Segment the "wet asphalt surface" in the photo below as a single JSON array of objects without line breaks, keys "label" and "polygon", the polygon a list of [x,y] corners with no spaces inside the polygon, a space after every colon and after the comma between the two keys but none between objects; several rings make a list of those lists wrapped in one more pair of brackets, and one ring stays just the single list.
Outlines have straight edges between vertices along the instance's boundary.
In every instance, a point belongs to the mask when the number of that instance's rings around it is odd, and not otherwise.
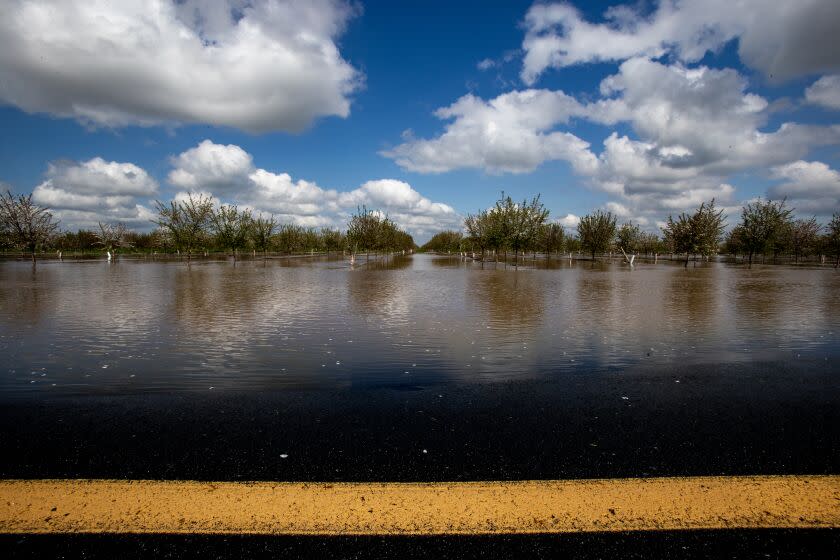
[{"label": "wet asphalt surface", "polygon": [[[0,402],[0,478],[97,478],[314,481],[445,481],[779,474],[840,474],[840,370],[828,362],[808,363],[753,363],[597,372],[501,383],[370,387],[254,393],[221,392],[73,397],[24,397]],[[744,558],[835,557],[840,545],[839,530],[755,530],[601,534],[521,537],[370,537],[34,536],[11,535],[0,538],[4,557],[389,557],[430,556],[437,558],[502,557],[675,557]]]}]

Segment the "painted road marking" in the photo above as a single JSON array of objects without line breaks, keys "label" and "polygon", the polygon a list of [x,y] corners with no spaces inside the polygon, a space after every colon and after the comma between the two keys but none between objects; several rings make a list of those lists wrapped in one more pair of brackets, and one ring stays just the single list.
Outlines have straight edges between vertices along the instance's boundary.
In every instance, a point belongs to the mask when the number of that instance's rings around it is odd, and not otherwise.
[{"label": "painted road marking", "polygon": [[533,533],[744,528],[840,528],[840,476],[749,476],[501,482],[425,483],[308,483],[81,480],[0,480],[0,533],[111,533],[294,534],[410,535]]}]

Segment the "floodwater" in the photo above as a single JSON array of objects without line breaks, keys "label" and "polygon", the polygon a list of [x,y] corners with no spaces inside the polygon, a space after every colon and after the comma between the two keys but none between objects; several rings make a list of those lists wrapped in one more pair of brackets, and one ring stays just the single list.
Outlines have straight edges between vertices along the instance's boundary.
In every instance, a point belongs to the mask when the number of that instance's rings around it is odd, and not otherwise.
[{"label": "floodwater", "polygon": [[444,383],[481,382],[621,370],[660,369],[687,364],[716,364],[747,361],[809,361],[817,367],[831,367],[840,357],[840,272],[830,267],[746,266],[716,262],[688,266],[667,261],[638,263],[633,269],[617,260],[611,263],[558,260],[518,268],[475,263],[455,257],[416,255],[352,265],[341,257],[228,261],[165,262],[137,259],[38,262],[37,268],[24,261],[0,261],[0,395],[108,394],[187,391],[244,391],[307,387],[390,387],[408,389]]}]

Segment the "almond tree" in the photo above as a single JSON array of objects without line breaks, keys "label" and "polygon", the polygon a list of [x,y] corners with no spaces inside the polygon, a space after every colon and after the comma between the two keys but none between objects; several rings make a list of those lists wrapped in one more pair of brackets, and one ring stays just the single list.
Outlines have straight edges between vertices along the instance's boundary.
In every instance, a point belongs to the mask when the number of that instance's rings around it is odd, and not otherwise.
[{"label": "almond tree", "polygon": [[579,238],[582,249],[590,252],[592,258],[594,261],[596,253],[602,253],[608,250],[615,237],[616,231],[616,217],[610,212],[604,212],[599,210],[594,213],[584,216],[578,224],[578,230]]},{"label": "almond tree", "polygon": [[540,229],[539,240],[540,249],[546,253],[546,259],[549,259],[551,253],[556,252],[562,252],[565,240],[565,234],[562,226],[557,223],[550,223],[548,224],[543,224]]},{"label": "almond tree", "polygon": [[464,225],[468,235],[467,239],[472,246],[479,249],[481,256],[482,264],[484,260],[485,252],[488,248],[488,236],[489,220],[487,216],[488,212],[484,210],[475,215],[470,214],[465,218]]},{"label": "almond tree", "polygon": [[357,208],[357,213],[352,216],[348,224],[347,235],[347,239],[353,253],[361,251],[369,252],[377,248],[377,238],[379,233],[380,219],[379,214],[369,210],[364,205],[360,208]]},{"label": "almond tree", "polygon": [[834,267],[837,268],[840,266],[840,214],[834,214],[831,221],[827,227],[827,232],[825,236],[825,240],[828,251],[835,257],[835,263]]},{"label": "almond tree", "polygon": [[250,212],[246,210],[240,212],[236,206],[223,204],[216,210],[211,212],[209,220],[210,228],[213,232],[216,244],[221,247],[231,251],[235,263],[237,249],[244,247],[248,239],[252,220]]},{"label": "almond tree", "polygon": [[49,209],[38,205],[32,202],[32,194],[14,196],[8,189],[5,194],[0,194],[0,229],[8,243],[15,247],[24,248],[31,252],[32,263],[36,263],[36,251],[38,247],[46,244],[58,229],[59,223],[53,220],[53,216]]},{"label": "almond tree", "polygon": [[254,249],[262,252],[265,261],[268,248],[271,244],[271,238],[277,226],[277,223],[273,214],[267,218],[263,217],[261,213],[259,216],[251,221],[251,227],[249,231],[250,238],[254,246]]},{"label": "almond tree", "polygon": [[638,225],[634,225],[632,221],[622,225],[618,230],[616,237],[617,244],[622,251],[626,261],[631,262],[628,256],[628,253],[635,254],[641,241],[642,235]]},{"label": "almond tree", "polygon": [[792,209],[785,208],[785,199],[775,203],[771,200],[763,201],[759,199],[742,208],[742,219],[740,235],[744,250],[748,255],[749,266],[751,267],[754,254],[759,252],[763,254],[768,248],[774,246],[777,240],[784,232],[785,226],[790,220]]},{"label": "almond tree", "polygon": [[788,244],[791,248],[793,252],[795,261],[797,264],[802,256],[807,256],[808,252],[814,247],[819,237],[819,233],[822,228],[817,222],[815,217],[808,219],[800,219],[792,222],[787,232],[789,236]]},{"label": "almond tree", "polygon": [[124,223],[108,223],[98,222],[99,232],[94,234],[97,240],[94,244],[103,246],[109,252],[121,247],[131,247],[132,243],[127,240],[128,231]]},{"label": "almond tree", "polygon": [[335,252],[345,249],[346,241],[344,234],[338,229],[325,227],[321,229],[320,235],[322,240],[322,244],[328,254],[331,252]]},{"label": "almond tree", "polygon": [[525,200],[520,204],[514,203],[510,196],[505,197],[503,192],[502,198],[496,202],[495,211],[496,216],[500,219],[505,248],[513,249],[515,254],[515,266],[518,266],[518,256],[520,252],[535,244],[540,228],[548,217],[549,212],[540,201],[539,195],[533,198],[530,203]]},{"label": "almond tree", "polygon": [[460,251],[463,238],[462,232],[447,230],[436,234],[425,244],[421,247],[421,251],[429,252],[448,253]]},{"label": "almond tree", "polygon": [[682,212],[676,220],[669,216],[663,233],[667,242],[675,253],[682,253],[686,255],[685,266],[687,267],[690,257],[698,254],[708,257],[716,253],[721,242],[725,226],[724,221],[723,210],[716,210],[714,198],[708,203],[702,203],[692,216]]},{"label": "almond tree", "polygon": [[159,218],[152,221],[167,232],[169,238],[177,250],[187,252],[188,263],[191,259],[192,251],[206,239],[207,228],[213,212],[213,200],[210,196],[189,194],[186,200],[178,201],[172,201],[167,204],[155,200]]}]

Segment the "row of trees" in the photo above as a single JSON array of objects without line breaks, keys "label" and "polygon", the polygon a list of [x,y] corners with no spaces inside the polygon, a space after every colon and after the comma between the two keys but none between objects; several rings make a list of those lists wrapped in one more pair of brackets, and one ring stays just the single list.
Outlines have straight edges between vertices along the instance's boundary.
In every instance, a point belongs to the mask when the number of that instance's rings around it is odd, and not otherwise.
[{"label": "row of trees", "polygon": [[660,254],[684,255],[686,267],[692,257],[709,257],[722,251],[734,255],[744,255],[751,267],[755,255],[772,254],[774,259],[785,253],[796,261],[811,255],[833,255],[836,264],[840,264],[840,215],[835,215],[825,228],[813,218],[795,220],[785,201],[757,200],[742,207],[741,220],[725,237],[726,220],[722,210],[716,207],[715,200],[704,202],[693,212],[668,217],[660,235],[644,231],[631,221],[618,226],[617,217],[611,213],[599,210],[583,217],[578,224],[576,236],[568,235],[559,224],[547,222],[549,214],[537,197],[517,203],[503,193],[492,208],[467,216],[464,223],[465,233],[447,230],[436,235],[422,248],[427,251],[446,252],[477,252],[484,259],[487,251],[497,254],[512,251],[517,261],[519,253],[539,251],[547,256],[562,252],[586,252],[594,259],[597,255],[612,252],[621,252],[629,262],[635,254],[655,255]]},{"label": "row of trees", "polygon": [[250,210],[240,210],[236,206],[224,204],[215,209],[210,197],[188,195],[187,199],[166,203],[156,202],[158,218],[155,222],[166,239],[166,243],[187,254],[188,260],[196,247],[205,246],[210,242],[218,248],[229,251],[235,258],[237,250],[248,248],[266,254],[269,250],[290,253],[309,251],[334,252],[338,251],[363,252],[389,252],[414,249],[415,245],[412,237],[381,212],[371,211],[364,207],[351,217],[346,233],[334,228],[313,229],[290,224],[278,225],[274,216],[253,216]]},{"label": "row of trees", "polygon": [[371,211],[362,206],[350,219],[346,235],[346,243],[352,252],[385,252],[414,250],[415,246],[413,238],[406,232],[400,229],[390,218],[377,211]]},{"label": "row of trees", "polygon": [[725,236],[724,250],[730,255],[744,255],[751,265],[756,255],[771,256],[774,262],[782,255],[789,255],[795,262],[813,255],[834,255],[837,259],[836,264],[840,262],[840,215],[835,214],[827,226],[820,225],[815,218],[803,219],[793,219],[793,209],[787,207],[785,201],[758,200],[749,204],[742,209],[742,222],[736,226]]},{"label": "row of trees", "polygon": [[255,215],[249,210],[226,204],[216,206],[212,198],[204,195],[189,195],[186,199],[167,202],[156,201],[157,217],[153,221],[158,227],[156,231],[145,233],[132,232],[122,223],[99,223],[97,230],[80,230],[76,232],[58,232],[58,223],[47,209],[33,203],[30,196],[15,196],[8,191],[0,196],[0,248],[17,248],[30,252],[34,261],[38,250],[77,251],[81,252],[98,250],[115,251],[129,249],[145,252],[177,252],[191,259],[196,252],[223,251],[236,256],[239,251],[251,250],[265,254],[270,251],[285,253],[357,251],[370,252],[389,252],[415,249],[413,238],[382,213],[362,208],[349,220],[347,233],[335,228],[307,228],[292,224],[279,224],[273,215]]},{"label": "row of trees", "polygon": [[461,241],[463,249],[481,253],[483,259],[487,251],[491,251],[495,254],[513,252],[515,261],[518,265],[519,254],[534,250],[538,245],[549,253],[557,251],[562,244],[563,232],[559,225],[547,223],[549,212],[540,201],[539,195],[530,200],[524,200],[520,203],[514,202],[512,198],[503,194],[491,209],[481,211],[474,215],[468,215],[464,223],[468,235]]},{"label": "row of trees", "polygon": [[[734,255],[743,255],[751,266],[756,255],[771,255],[774,261],[787,254],[795,261],[814,255],[834,256],[836,266],[840,265],[840,215],[836,214],[826,227],[814,219],[796,219],[785,201],[757,200],[742,207],[741,220],[724,238],[725,218],[713,200],[703,203],[692,213],[669,216],[661,236],[641,230],[639,226],[630,222],[617,226],[617,216],[600,210],[583,217],[577,227],[577,236],[568,235],[559,224],[548,222],[549,213],[538,197],[518,203],[503,193],[492,208],[468,215],[464,222],[465,233],[449,231],[436,234],[423,248],[429,251],[452,252],[479,252],[483,260],[489,250],[494,254],[513,252],[516,264],[521,253],[588,252],[593,259],[599,254],[621,251],[625,255],[667,253],[685,255],[686,266],[692,256],[708,257],[721,251]],[[48,209],[34,204],[31,195],[15,195],[7,191],[0,195],[0,246],[29,250],[34,261],[37,249],[75,250],[80,251],[101,248],[110,251],[131,247],[141,250],[177,251],[191,258],[195,251],[222,250],[233,254],[246,249],[262,252],[275,251],[290,253],[313,251],[387,252],[411,250],[415,247],[412,237],[381,212],[360,208],[349,220],[346,233],[332,228],[313,229],[290,224],[279,225],[274,216],[254,215],[233,205],[215,206],[211,197],[190,194],[184,201],[156,202],[158,230],[152,233],[131,232],[122,224],[99,223],[98,231],[58,232],[58,223]]]}]

